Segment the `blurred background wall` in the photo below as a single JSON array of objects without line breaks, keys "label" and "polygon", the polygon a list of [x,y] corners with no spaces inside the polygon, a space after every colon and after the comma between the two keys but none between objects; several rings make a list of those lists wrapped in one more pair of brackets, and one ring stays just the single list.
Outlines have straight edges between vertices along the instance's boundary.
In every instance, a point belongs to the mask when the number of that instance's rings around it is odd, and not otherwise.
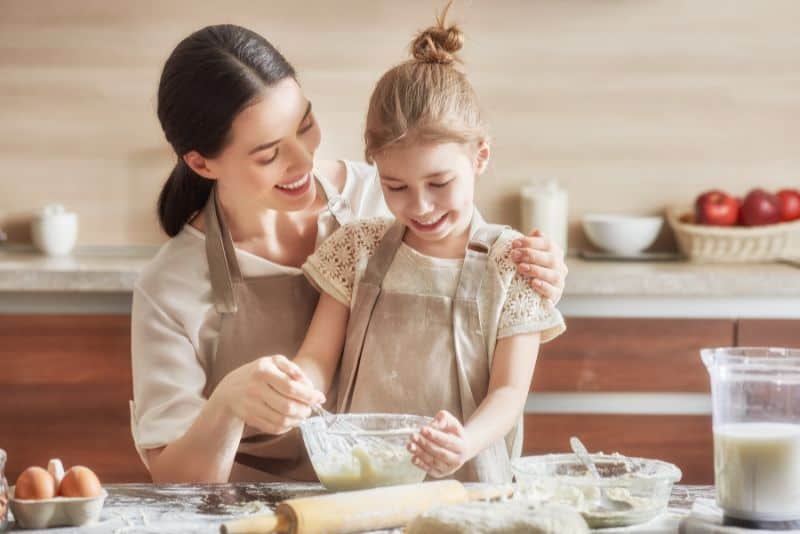
[{"label": "blurred background wall", "polygon": [[[793,0],[550,0],[458,0],[451,20],[461,24],[467,39],[462,58],[490,119],[494,139],[492,167],[479,184],[478,203],[491,220],[519,226],[519,188],[534,179],[558,178],[570,194],[571,246],[584,243],[576,223],[585,212],[660,213],[667,204],[689,203],[700,190],[721,186],[738,195],[757,185],[769,188],[800,185],[800,31],[800,2]],[[406,47],[414,32],[430,24],[443,1],[324,0],[130,1],[77,0],[69,1],[0,0],[0,223],[16,242],[27,240],[27,218],[45,203],[57,201],[80,213],[82,245],[137,245],[163,242],[154,214],[157,192],[175,161],[155,116],[155,94],[161,66],[173,47],[192,31],[210,23],[237,23],[262,33],[294,63],[324,131],[319,157],[361,159],[361,129],[371,87],[385,69],[407,57]]]}]

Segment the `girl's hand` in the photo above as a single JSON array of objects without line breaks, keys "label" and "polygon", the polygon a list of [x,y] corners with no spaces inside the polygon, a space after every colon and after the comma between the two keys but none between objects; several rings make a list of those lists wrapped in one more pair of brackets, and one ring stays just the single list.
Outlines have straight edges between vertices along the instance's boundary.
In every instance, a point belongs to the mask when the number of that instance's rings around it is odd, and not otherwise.
[{"label": "girl's hand", "polygon": [[517,271],[523,276],[529,279],[532,289],[555,304],[560,300],[563,292],[568,269],[564,261],[564,254],[561,248],[546,237],[539,230],[531,231],[527,236],[515,240],[512,244],[511,258],[517,265]]},{"label": "girl's hand", "polygon": [[460,421],[447,411],[439,411],[431,425],[423,428],[411,437],[407,446],[412,455],[413,463],[434,477],[439,478],[447,476],[458,470],[470,457],[468,451],[468,445],[463,426]]},{"label": "girl's hand", "polygon": [[221,402],[231,410],[234,415],[249,425],[269,434],[282,434],[294,427],[311,414],[311,406],[317,403],[323,403],[325,399],[324,395],[316,389],[300,368],[283,355],[275,355],[260,358],[236,369],[224,377],[211,396],[209,402],[216,401]]}]

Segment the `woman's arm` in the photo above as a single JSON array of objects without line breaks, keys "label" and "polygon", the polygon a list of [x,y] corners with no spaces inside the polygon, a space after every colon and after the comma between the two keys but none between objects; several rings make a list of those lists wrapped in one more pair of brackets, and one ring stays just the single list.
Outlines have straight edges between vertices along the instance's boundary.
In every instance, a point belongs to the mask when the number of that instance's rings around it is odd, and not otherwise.
[{"label": "woman's arm", "polygon": [[240,367],[225,376],[211,395],[198,416],[183,436],[164,447],[146,451],[153,482],[174,482],[215,483],[228,481],[245,423],[269,434],[281,434],[294,427],[311,413],[310,405],[324,401],[323,397],[309,381],[303,378],[297,366],[281,355],[260,358]]},{"label": "woman's arm", "polygon": [[494,354],[487,396],[472,415],[464,426],[453,415],[443,411],[438,413],[433,424],[422,429],[419,434],[413,436],[409,445],[416,464],[434,476],[439,477],[446,476],[456,471],[465,463],[493,443],[503,438],[517,422],[524,409],[537,357],[540,333],[530,333],[503,338],[498,341]]}]

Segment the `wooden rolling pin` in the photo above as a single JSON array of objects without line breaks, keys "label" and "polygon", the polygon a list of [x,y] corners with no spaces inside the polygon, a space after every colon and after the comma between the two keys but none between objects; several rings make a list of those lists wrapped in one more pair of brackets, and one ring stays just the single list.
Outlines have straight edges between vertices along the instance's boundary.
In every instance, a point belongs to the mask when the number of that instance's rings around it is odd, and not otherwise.
[{"label": "wooden rolling pin", "polygon": [[268,533],[313,534],[322,533],[339,534],[399,527],[404,525],[418,515],[435,506],[455,504],[471,500],[491,499],[511,495],[511,486],[479,486],[467,489],[460,482],[453,480],[430,482],[331,494],[287,500],[279,504],[275,513],[249,517],[223,524],[221,528],[222,534],[264,534]]}]

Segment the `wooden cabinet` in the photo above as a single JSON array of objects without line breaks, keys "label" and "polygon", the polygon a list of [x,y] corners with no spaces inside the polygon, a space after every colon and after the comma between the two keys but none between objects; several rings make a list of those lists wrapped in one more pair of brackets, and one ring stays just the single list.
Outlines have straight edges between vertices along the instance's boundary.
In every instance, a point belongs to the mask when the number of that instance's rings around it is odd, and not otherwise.
[{"label": "wooden cabinet", "polygon": [[[736,323],[732,320],[651,319],[613,318],[567,318],[567,333],[541,348],[532,386],[532,392],[554,394],[595,393],[601,400],[604,393],[693,394],[710,392],[709,377],[699,357],[699,348],[733,345]],[[569,436],[578,434],[591,449],[666,460],[682,468],[684,484],[713,484],[713,450],[710,415],[670,414],[666,414],[594,413],[528,413],[525,418],[525,453],[532,454],[567,450]],[[623,407],[620,412],[635,412],[637,407]]]},{"label": "wooden cabinet", "polygon": [[[95,469],[104,482],[149,481],[148,474],[135,451],[131,437],[128,402],[131,397],[130,317],[126,315],[0,315],[0,446],[9,452],[7,474],[12,481],[27,465],[45,465],[50,457],[60,457],[66,465],[85,464]],[[534,394],[597,394],[633,393],[708,394],[710,381],[697,353],[701,347],[738,345],[775,345],[800,347],[800,320],[723,320],[567,318],[568,330],[562,337],[542,347],[532,386]],[[526,415],[524,452],[530,454],[566,451],[570,435],[580,435],[591,449],[662,459],[675,463],[684,471],[683,483],[713,483],[713,452],[710,415],[681,414],[582,413],[574,411],[540,413],[535,411]]]},{"label": "wooden cabinet", "polygon": [[8,452],[7,475],[12,484],[23,468],[32,465],[45,466],[50,458],[59,457],[66,466],[81,464],[91,467],[104,482],[149,481],[149,476],[134,448],[131,435],[128,402],[131,397],[130,316],[123,315],[0,315],[0,447]]},{"label": "wooden cabinet", "polygon": [[738,321],[737,336],[737,345],[742,346],[767,346],[800,348],[800,319],[773,320],[753,319],[743,319]]}]

